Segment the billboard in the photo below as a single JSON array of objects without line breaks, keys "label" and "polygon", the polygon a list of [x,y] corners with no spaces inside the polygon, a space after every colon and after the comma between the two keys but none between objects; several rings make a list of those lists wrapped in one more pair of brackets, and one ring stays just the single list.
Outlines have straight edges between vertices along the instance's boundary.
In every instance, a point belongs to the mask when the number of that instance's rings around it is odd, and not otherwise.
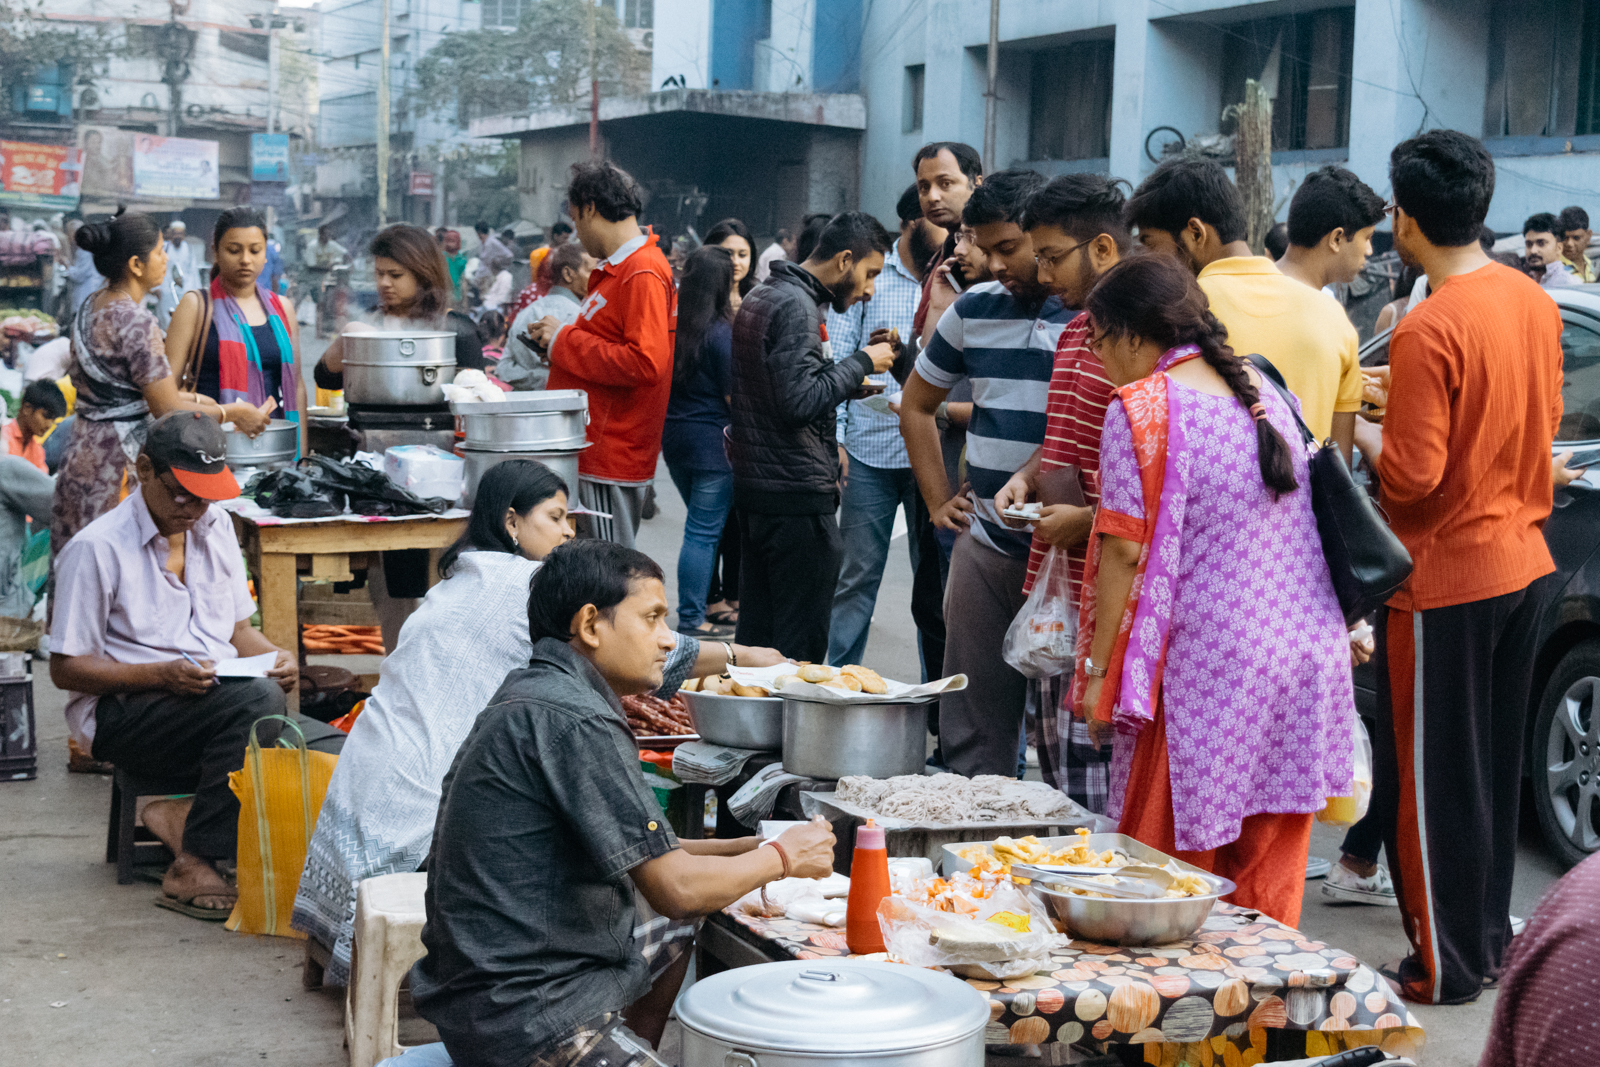
[{"label": "billboard", "polygon": [[166,137],[97,126],[80,128],[83,168],[82,188],[85,195],[108,198],[131,197],[173,199],[217,199],[220,195],[217,142],[213,141]]},{"label": "billboard", "polygon": [[289,138],[288,134],[250,134],[251,182],[289,182]]},{"label": "billboard", "polygon": [[77,206],[80,198],[81,154],[79,149],[66,146],[0,141],[0,203],[57,210],[71,210]]}]

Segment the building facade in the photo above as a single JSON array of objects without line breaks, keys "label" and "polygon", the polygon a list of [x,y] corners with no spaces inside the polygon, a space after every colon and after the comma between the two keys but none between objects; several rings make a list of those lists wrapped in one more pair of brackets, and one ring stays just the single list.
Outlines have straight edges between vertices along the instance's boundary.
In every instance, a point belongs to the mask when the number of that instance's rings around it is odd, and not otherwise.
[{"label": "building facade", "polygon": [[[1600,210],[1600,0],[1280,0],[1266,4],[1230,0],[1001,0],[996,164],[1028,166],[1050,173],[1089,169],[1138,181],[1180,136],[1231,160],[1229,105],[1242,99],[1245,79],[1256,79],[1274,98],[1274,173],[1283,206],[1305,172],[1332,161],[1348,167],[1379,192],[1388,192],[1387,157],[1394,144],[1426,128],[1450,127],[1482,137],[1497,160],[1497,189],[1487,224],[1503,232],[1516,230],[1527,215],[1576,203]],[[989,4],[984,0],[880,0],[867,6],[860,49],[867,121],[862,150],[862,208],[887,219],[911,175],[910,160],[918,145],[937,139],[983,145]]]}]

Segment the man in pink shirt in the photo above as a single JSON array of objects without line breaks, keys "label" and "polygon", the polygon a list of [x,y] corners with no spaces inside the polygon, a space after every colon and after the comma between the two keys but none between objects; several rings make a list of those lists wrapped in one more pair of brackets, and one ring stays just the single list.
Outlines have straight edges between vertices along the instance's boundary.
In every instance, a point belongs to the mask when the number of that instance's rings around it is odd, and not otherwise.
[{"label": "man in pink shirt", "polygon": [[[218,423],[191,412],[177,412],[154,422],[137,462],[139,489],[70,539],[57,559],[50,666],[52,682],[70,694],[65,712],[73,738],[96,759],[109,761],[138,776],[190,783],[193,799],[155,801],[144,810],[144,822],[177,857],[163,878],[163,905],[201,919],[226,919],[238,894],[216,869],[216,861],[234,862],[240,806],[228,786],[228,773],[242,768],[250,727],[260,717],[281,714],[298,672],[294,655],[275,646],[248,623],[254,609],[230,516],[213,502],[238,496],[238,485],[225,464],[226,438]],[[265,676],[218,679],[220,662],[269,653],[276,658]],[[276,742],[277,721],[262,724],[256,734],[264,746]]]}]

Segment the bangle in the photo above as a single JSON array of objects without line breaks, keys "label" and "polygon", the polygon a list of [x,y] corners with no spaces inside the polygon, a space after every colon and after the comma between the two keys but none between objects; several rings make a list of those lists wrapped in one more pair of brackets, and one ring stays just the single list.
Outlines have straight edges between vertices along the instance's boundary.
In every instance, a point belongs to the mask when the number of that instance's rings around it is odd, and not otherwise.
[{"label": "bangle", "polygon": [[1099,678],[1105,678],[1108,673],[1108,667],[1097,667],[1094,663],[1092,657],[1085,657],[1084,669],[1087,676]]},{"label": "bangle", "polygon": [[727,661],[727,666],[738,667],[737,659],[733,644],[727,641],[722,641],[721,643],[725,650]]},{"label": "bangle", "polygon": [[786,878],[790,877],[791,866],[789,858],[785,850],[776,839],[764,841],[762,845],[771,847],[779,854],[782,865],[782,878]]}]

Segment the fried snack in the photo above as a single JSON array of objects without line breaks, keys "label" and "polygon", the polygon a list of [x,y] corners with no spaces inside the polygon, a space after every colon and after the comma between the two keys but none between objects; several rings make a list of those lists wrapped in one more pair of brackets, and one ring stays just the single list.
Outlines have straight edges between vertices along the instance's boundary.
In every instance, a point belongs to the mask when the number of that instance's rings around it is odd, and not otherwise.
[{"label": "fried snack", "polygon": [[698,692],[701,684],[701,679],[697,678],[690,678],[680,687],[683,692]]},{"label": "fried snack", "polygon": [[820,664],[810,664],[802,667],[798,673],[801,680],[813,683],[826,683],[834,679],[838,672],[834,668]]},{"label": "fried snack", "polygon": [[841,668],[841,674],[849,675],[853,677],[860,683],[861,691],[870,694],[882,695],[887,693],[887,687],[885,681],[875,670],[859,665],[852,664]]},{"label": "fried snack", "polygon": [[855,676],[841,672],[832,679],[821,682],[823,686],[851,692],[862,692],[861,682]]},{"label": "fried snack", "polygon": [[732,695],[743,697],[766,697],[770,696],[770,692],[766,689],[761,687],[749,686],[735,683],[733,687]]},{"label": "fried snack", "polygon": [[793,683],[804,680],[797,674],[791,673],[778,676],[773,683],[776,690],[781,690]]}]

